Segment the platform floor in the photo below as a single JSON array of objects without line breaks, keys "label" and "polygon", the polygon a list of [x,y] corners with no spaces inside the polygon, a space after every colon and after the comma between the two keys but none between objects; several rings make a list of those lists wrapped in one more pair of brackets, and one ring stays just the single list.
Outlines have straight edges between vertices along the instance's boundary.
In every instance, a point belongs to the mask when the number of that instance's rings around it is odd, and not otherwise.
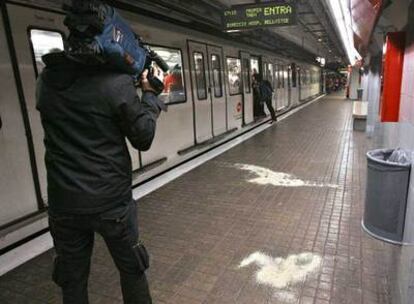
[{"label": "platform floor", "polygon": [[[389,297],[390,283],[388,277],[392,247],[369,237],[361,229],[366,169],[365,153],[368,144],[364,133],[352,131],[352,103],[332,94],[324,98],[231,150],[212,160],[140,200],[139,205],[139,218],[141,235],[152,255],[152,267],[148,273],[155,304],[168,303],[186,304],[191,303],[219,304],[238,303],[351,304],[393,304]],[[0,303],[60,303],[58,290],[50,280],[52,260],[54,254],[52,250],[0,278]],[[117,272],[102,241],[99,237],[95,246],[90,284],[90,303],[122,303]]]}]

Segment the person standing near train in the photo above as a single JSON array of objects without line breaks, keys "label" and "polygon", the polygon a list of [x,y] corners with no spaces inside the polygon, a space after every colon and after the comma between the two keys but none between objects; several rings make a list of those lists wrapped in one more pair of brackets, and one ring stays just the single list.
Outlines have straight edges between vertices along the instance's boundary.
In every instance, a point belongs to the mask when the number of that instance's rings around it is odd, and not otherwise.
[{"label": "person standing near train", "polygon": [[45,161],[47,170],[49,217],[49,225],[57,254],[54,265],[53,279],[62,290],[64,304],[89,304],[87,289],[95,231],[102,236],[119,271],[124,304],[148,304],[152,302],[145,271],[149,265],[149,257],[143,244],[139,241],[136,204],[132,196],[132,165],[125,138],[138,150],[145,151],[150,148],[155,134],[156,122],[161,110],[165,110],[165,106],[157,97],[154,89],[148,80],[148,70],[144,71],[139,79],[143,93],[141,102],[137,94],[134,80],[132,76],[103,65],[90,65],[70,56],[65,52],[47,54],[43,58],[46,66],[38,80],[36,97],[44,131],[44,142],[46,150]]},{"label": "person standing near train", "polygon": [[267,104],[266,105],[271,115],[271,123],[272,123],[278,120],[277,119],[272,103],[273,89],[269,81],[263,79],[261,75],[257,73],[254,73],[252,77],[253,77],[253,87],[255,99],[257,100],[261,108],[263,108],[263,104]]},{"label": "person standing near train", "polygon": [[265,117],[266,115],[264,111],[264,106],[260,99],[261,99],[260,94],[259,83],[257,80],[258,71],[254,68],[252,74],[252,87],[253,97],[254,115],[255,119],[260,119],[261,117]]}]

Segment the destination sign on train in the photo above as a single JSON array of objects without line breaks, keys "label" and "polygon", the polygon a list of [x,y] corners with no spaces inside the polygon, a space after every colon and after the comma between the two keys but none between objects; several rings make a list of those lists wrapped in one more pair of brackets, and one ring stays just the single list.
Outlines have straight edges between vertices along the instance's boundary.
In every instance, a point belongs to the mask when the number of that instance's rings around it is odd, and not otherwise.
[{"label": "destination sign on train", "polygon": [[264,27],[296,25],[296,0],[283,0],[281,1],[273,1],[262,3],[243,5],[239,5],[233,6],[229,9],[224,11],[223,16],[223,27],[225,31],[251,29]]}]

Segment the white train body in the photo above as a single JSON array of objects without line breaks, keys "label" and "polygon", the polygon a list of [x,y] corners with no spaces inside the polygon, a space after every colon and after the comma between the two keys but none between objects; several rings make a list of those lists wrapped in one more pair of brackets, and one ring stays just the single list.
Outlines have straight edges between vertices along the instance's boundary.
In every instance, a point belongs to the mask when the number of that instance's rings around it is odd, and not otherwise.
[{"label": "white train body", "polygon": [[[132,24],[133,28],[167,60],[176,73],[171,79],[170,91],[161,96],[169,103],[168,113],[163,113],[158,121],[156,134],[151,150],[143,153],[130,149],[134,170],[134,185],[140,183],[191,158],[218,143],[255,126],[252,88],[250,82],[253,69],[259,69],[274,86],[273,106],[280,113],[295,107],[321,93],[322,70],[316,66],[299,62],[232,40],[228,40],[131,12],[121,11],[122,15]],[[42,67],[39,57],[49,49],[64,47],[62,38],[68,33],[63,24],[64,15],[58,12],[7,2],[2,7],[0,34],[0,115],[1,119],[0,140],[0,229],[41,214],[47,209],[46,174],[44,163],[43,133],[39,115],[35,108],[35,93],[36,79]]]}]

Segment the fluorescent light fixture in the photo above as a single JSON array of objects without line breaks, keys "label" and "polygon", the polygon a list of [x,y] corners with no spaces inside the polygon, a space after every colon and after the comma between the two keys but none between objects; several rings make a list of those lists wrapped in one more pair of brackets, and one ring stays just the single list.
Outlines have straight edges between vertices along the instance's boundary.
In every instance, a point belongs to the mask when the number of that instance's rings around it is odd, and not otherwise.
[{"label": "fluorescent light fixture", "polygon": [[316,60],[319,64],[320,62],[320,64],[323,68],[326,64],[326,59],[322,57],[317,57]]},{"label": "fluorescent light fixture", "polygon": [[354,47],[353,35],[351,14],[349,7],[349,0],[326,0],[334,17],[335,22],[343,43],[345,47],[351,65],[355,65],[356,61],[362,58]]}]

